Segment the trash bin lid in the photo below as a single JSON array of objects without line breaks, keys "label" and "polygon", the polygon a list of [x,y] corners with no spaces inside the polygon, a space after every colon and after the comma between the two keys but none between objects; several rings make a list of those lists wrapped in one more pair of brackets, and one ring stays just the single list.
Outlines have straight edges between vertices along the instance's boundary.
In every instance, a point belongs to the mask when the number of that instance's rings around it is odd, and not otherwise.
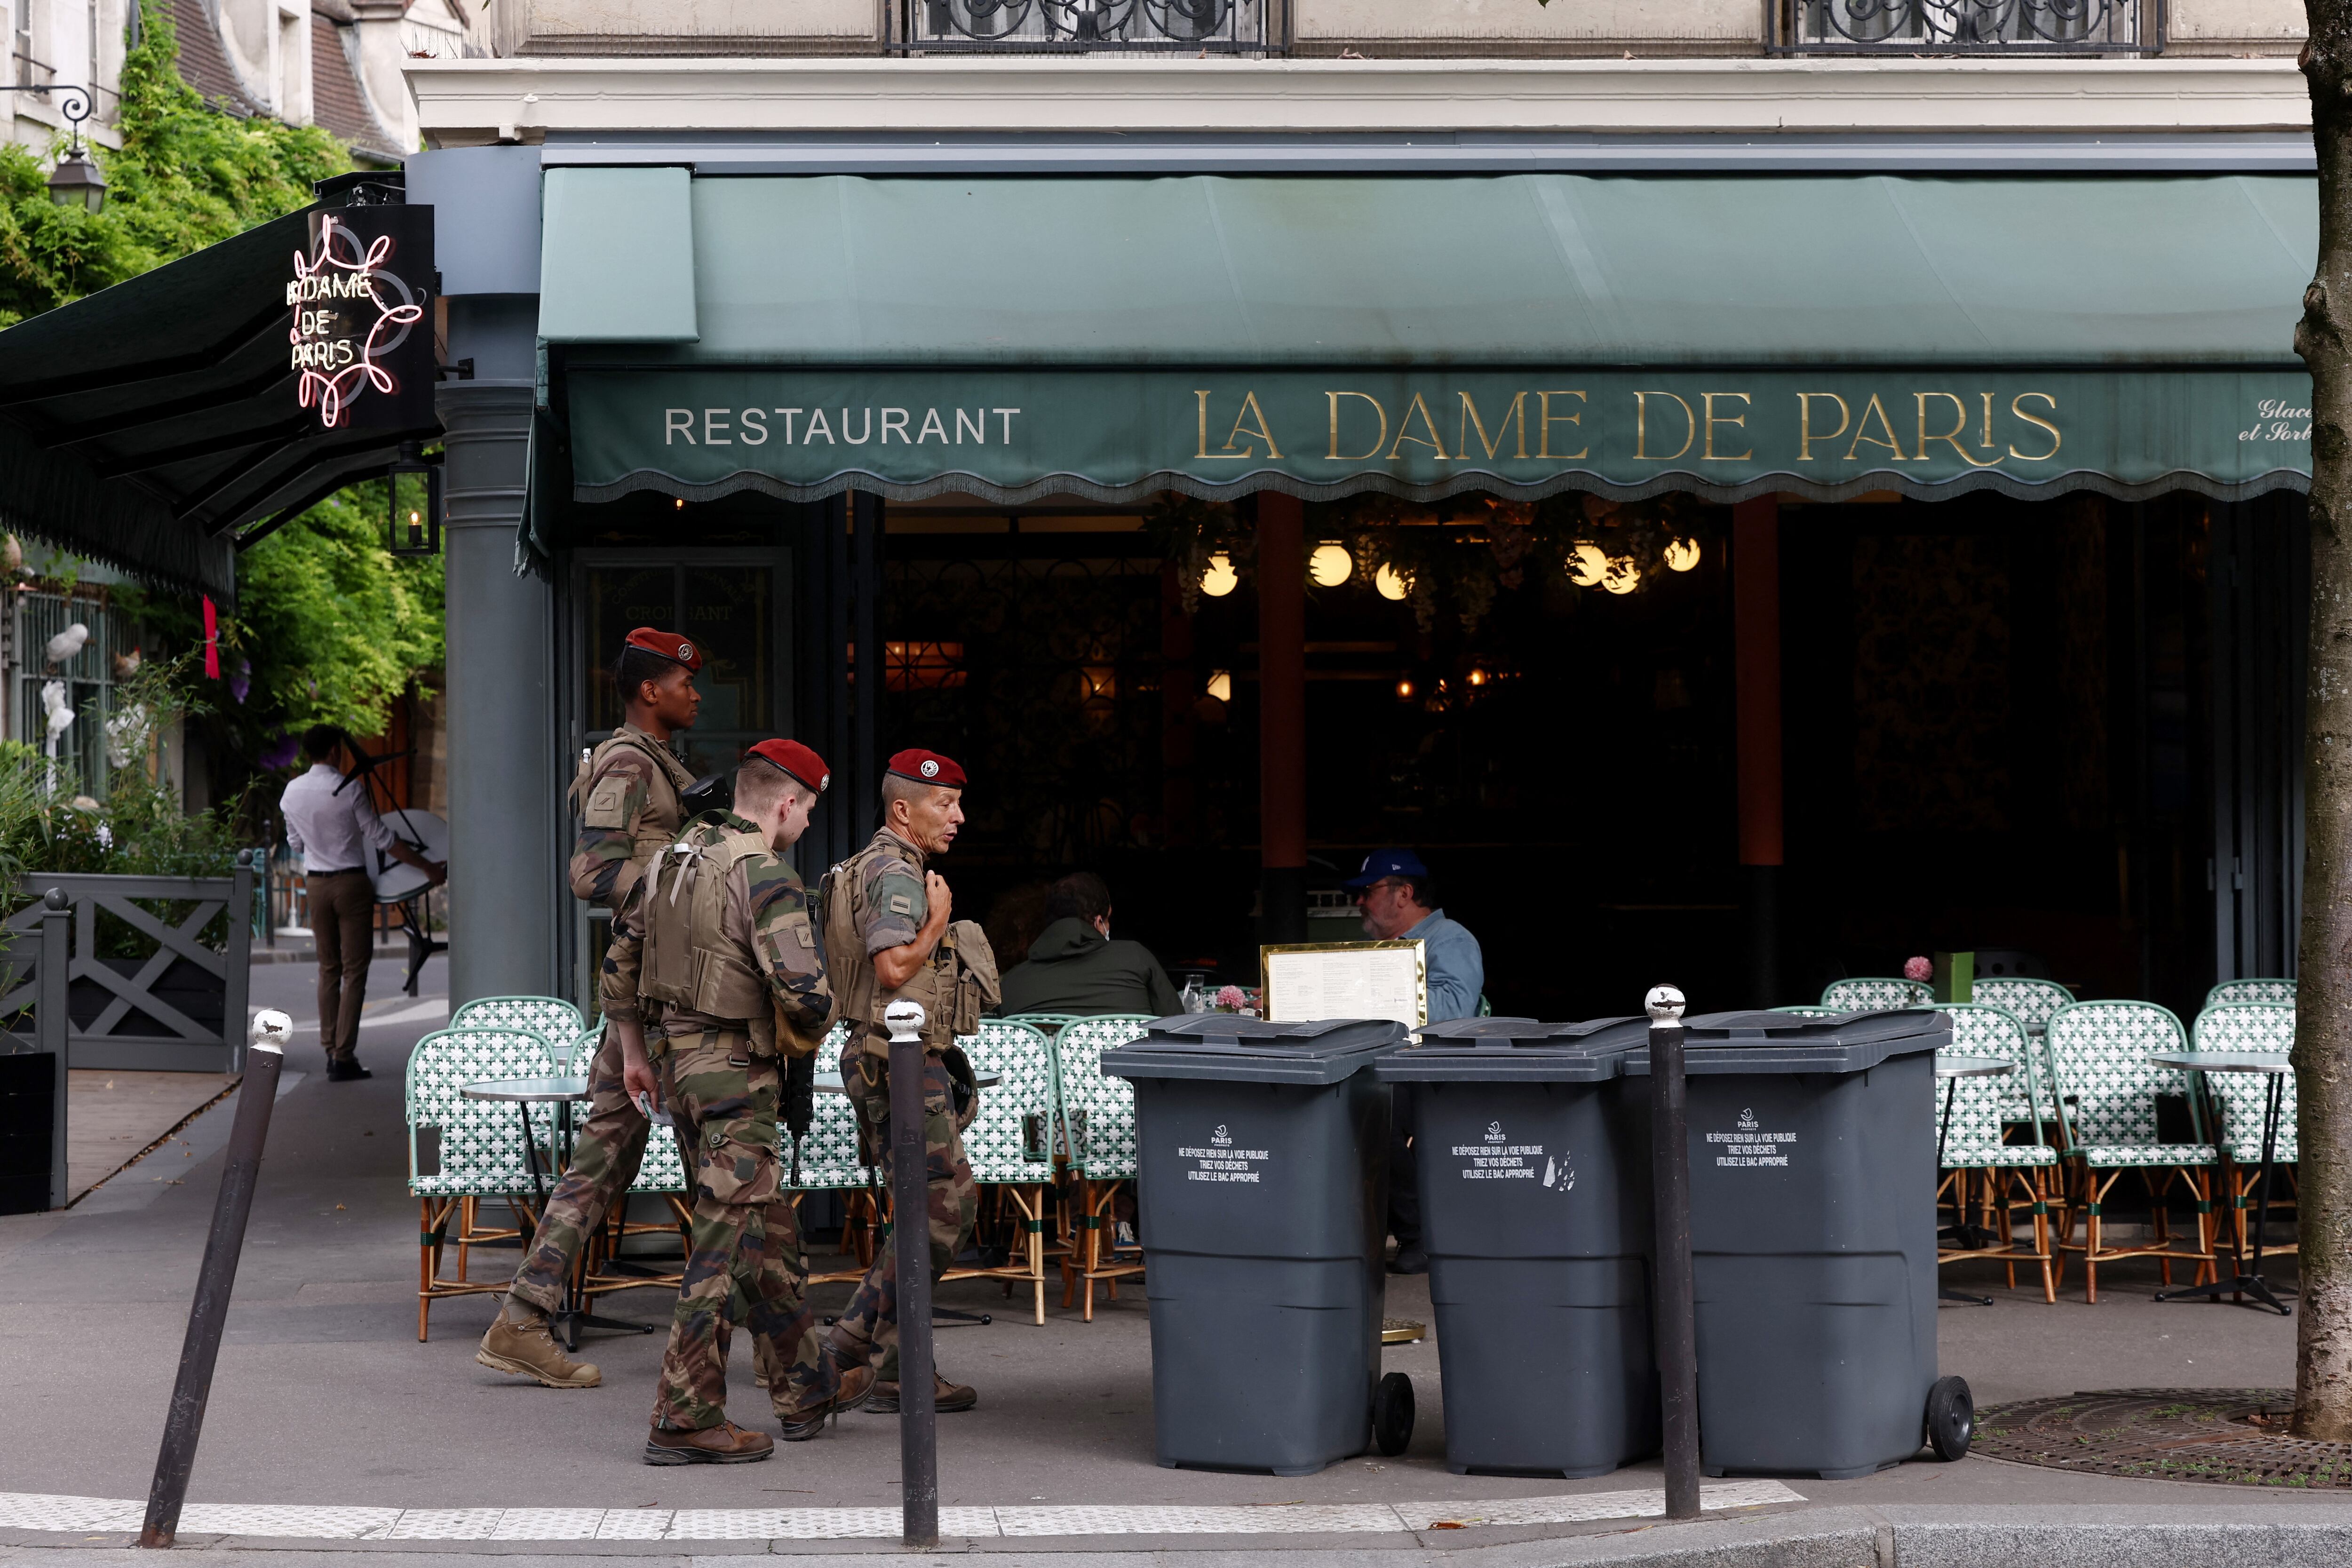
[{"label": "trash bin lid", "polygon": [[1572,1023],[1549,1023],[1528,1019],[1486,1017],[1447,1021],[1421,1027],[1419,1046],[1380,1058],[1373,1070],[1388,1081],[1595,1082],[1619,1077],[1622,1055],[1634,1042],[1622,1026],[1644,1020],[1608,1018]]},{"label": "trash bin lid", "polygon": [[[1861,1072],[1896,1056],[1934,1051],[1950,1044],[1950,1016],[1934,1007],[1862,1012],[1824,1018],[1764,1011],[1727,1012],[1685,1019],[1685,1070],[1690,1075]],[[1647,1021],[1639,1023],[1639,1044],[1623,1057],[1623,1070],[1628,1077],[1648,1075]]]},{"label": "trash bin lid", "polygon": [[1321,1085],[1339,1083],[1384,1053],[1402,1047],[1407,1037],[1404,1025],[1390,1020],[1350,1019],[1286,1022],[1212,1014],[1179,1016],[1153,1021],[1143,1037],[1104,1052],[1101,1068],[1105,1076],[1160,1079],[1198,1079]]}]

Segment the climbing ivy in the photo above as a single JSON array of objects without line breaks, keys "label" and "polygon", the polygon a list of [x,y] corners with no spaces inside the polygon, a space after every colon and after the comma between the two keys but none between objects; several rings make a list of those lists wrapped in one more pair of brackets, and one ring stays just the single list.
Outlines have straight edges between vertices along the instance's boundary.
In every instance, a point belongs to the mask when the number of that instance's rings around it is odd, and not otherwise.
[{"label": "climbing ivy", "polygon": [[0,144],[0,328],[179,258],[309,204],[312,184],[352,166],[346,148],[325,130],[235,116],[207,103],[179,75],[177,35],[167,5],[141,0],[142,26],[121,72],[120,150],[92,149],[109,184],[107,202],[97,215],[51,202],[42,161],[20,143]]}]

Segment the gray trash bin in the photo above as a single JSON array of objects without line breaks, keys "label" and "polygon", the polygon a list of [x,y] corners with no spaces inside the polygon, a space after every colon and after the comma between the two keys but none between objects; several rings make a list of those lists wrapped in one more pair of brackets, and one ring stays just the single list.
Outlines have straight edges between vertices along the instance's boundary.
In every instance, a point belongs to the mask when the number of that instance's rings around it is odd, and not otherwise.
[{"label": "gray trash bin", "polygon": [[[1685,1050],[1702,1466],[1708,1475],[1811,1473],[1832,1480],[1865,1475],[1916,1455],[1927,1433],[1934,1400],[1968,1397],[1958,1378],[1938,1383],[1937,1354],[1936,1097],[1932,1053],[1950,1041],[1949,1016],[1929,1008],[1815,1019],[1763,1012],[1717,1014],[1686,1020]],[[1648,1052],[1645,1042],[1624,1058],[1630,1085],[1646,1092]]]},{"label": "gray trash bin", "polygon": [[[1660,1423],[1650,1300],[1651,1192],[1646,1080],[1631,1083],[1621,1075],[1626,1019],[1560,1025],[1486,1018],[1424,1026],[1419,1047],[1380,1058],[1377,1076],[1417,1089],[1416,1161],[1443,1379],[1447,1464],[1456,1473],[1601,1475],[1658,1449]],[[1591,1043],[1614,1030],[1615,1045]]]},{"label": "gray trash bin", "polygon": [[1144,1037],[1104,1053],[1102,1071],[1135,1082],[1139,1217],[1150,1317],[1157,1458],[1161,1465],[1306,1475],[1366,1450],[1375,1441],[1375,1396],[1383,1401],[1382,1451],[1401,1451],[1394,1384],[1404,1384],[1402,1429],[1410,1436],[1410,1386],[1398,1373],[1385,1388],[1379,1377],[1390,1091],[1363,1068],[1405,1043],[1404,1026],[1386,1020],[1280,1023],[1211,1014],[1159,1019]]}]

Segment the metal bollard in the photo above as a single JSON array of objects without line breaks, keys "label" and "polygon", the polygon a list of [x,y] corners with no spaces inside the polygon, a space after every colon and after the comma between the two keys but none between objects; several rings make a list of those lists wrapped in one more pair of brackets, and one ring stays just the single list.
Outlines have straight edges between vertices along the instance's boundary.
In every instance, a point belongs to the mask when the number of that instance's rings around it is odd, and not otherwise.
[{"label": "metal bollard", "polygon": [[903,1544],[918,1548],[934,1548],[939,1542],[937,1441],[924,1098],[925,1052],[919,1035],[926,1017],[920,1005],[901,1000],[887,1007],[884,1020],[889,1031],[889,1122],[898,1350]]},{"label": "metal bollard", "polygon": [[268,1008],[255,1015],[223,1174],[198,1279],[140,1540],[143,1549],[173,1546],[193,1466],[282,1066],[282,1054],[293,1026],[287,1014]]},{"label": "metal bollard", "polygon": [[1683,1024],[1685,996],[1673,985],[1658,985],[1648,994],[1649,1041],[1657,1296],[1654,1324],[1661,1394],[1665,1515],[1670,1520],[1696,1520],[1701,1513],[1695,1308]]}]

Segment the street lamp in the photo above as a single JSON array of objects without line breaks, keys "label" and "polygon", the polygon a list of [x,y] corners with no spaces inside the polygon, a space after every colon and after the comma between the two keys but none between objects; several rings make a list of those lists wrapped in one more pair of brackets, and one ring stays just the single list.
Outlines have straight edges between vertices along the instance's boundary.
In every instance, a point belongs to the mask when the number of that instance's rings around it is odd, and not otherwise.
[{"label": "street lamp", "polygon": [[387,552],[395,557],[429,557],[440,553],[442,489],[440,463],[425,458],[420,442],[404,442],[386,475],[389,496],[386,542]]},{"label": "street lamp", "polygon": [[104,204],[108,184],[102,173],[78,139],[66,155],[61,157],[47,183],[52,202],[62,206],[78,206],[93,215],[100,211]]}]

